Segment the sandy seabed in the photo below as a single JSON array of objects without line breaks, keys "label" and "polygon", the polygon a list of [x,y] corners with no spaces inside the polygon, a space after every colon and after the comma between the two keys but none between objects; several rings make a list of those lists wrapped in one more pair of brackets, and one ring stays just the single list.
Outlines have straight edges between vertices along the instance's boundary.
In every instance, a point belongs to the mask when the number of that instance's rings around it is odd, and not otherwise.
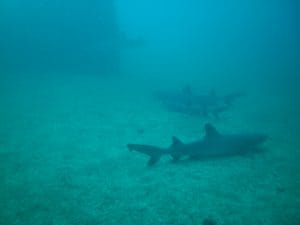
[{"label": "sandy seabed", "polygon": [[[300,223],[300,143],[299,139],[300,127],[299,108],[289,96],[267,95],[251,92],[230,111],[224,114],[219,122],[211,118],[201,118],[166,111],[147,89],[127,81],[101,80],[94,78],[67,77],[54,79],[47,77],[43,79],[16,80],[12,79],[2,82],[0,100],[0,225],[51,225],[141,224],[150,225],[191,225],[202,224],[204,219],[209,218],[221,225],[250,225],[254,224],[275,225],[295,225]],[[203,136],[203,126],[206,121],[212,122],[221,132],[256,131],[265,132],[271,137],[265,145],[266,151],[256,155],[204,160],[195,162],[185,161],[175,164],[171,163],[169,158],[165,157],[154,167],[146,167],[147,157],[127,150],[125,145],[130,142],[153,144],[166,147],[170,144],[172,135],[176,135],[184,141],[191,141]]]}]

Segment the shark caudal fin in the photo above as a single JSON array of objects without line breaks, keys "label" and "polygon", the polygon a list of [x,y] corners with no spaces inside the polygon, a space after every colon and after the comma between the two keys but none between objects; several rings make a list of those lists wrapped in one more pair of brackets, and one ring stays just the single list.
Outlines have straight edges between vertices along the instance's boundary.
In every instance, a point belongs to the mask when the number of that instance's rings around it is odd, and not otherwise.
[{"label": "shark caudal fin", "polygon": [[162,155],[166,153],[165,152],[164,149],[157,147],[149,145],[131,144],[127,144],[127,148],[131,151],[135,151],[148,155],[150,158],[147,164],[149,166],[151,166],[157,163]]}]

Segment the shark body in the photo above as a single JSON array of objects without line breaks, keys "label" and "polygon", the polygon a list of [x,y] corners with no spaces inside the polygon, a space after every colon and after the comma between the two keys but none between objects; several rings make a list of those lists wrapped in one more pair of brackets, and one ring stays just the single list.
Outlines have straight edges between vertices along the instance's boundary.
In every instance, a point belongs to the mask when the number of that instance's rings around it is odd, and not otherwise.
[{"label": "shark body", "polygon": [[234,155],[242,155],[247,153],[256,152],[263,143],[267,140],[267,136],[265,134],[255,133],[227,134],[221,134],[217,131],[215,127],[208,123],[204,125],[205,131],[205,135],[202,139],[189,143],[184,143],[174,136],[172,138],[172,143],[170,147],[166,148],[156,147],[158,146],[135,144],[128,144],[127,146],[130,151],[136,151],[147,155],[150,157],[147,165],[153,165],[158,162],[161,156],[166,155],[170,155],[174,161],[178,161],[184,157],[188,157],[192,159],[215,158],[220,157],[224,157]]}]

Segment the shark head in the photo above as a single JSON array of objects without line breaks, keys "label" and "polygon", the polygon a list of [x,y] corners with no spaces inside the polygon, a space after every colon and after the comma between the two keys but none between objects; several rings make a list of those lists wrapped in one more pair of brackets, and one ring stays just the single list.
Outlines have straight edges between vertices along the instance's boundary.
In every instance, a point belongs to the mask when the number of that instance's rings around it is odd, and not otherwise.
[{"label": "shark head", "polygon": [[233,138],[229,138],[229,140],[231,139],[232,143],[232,147],[233,146],[242,153],[251,153],[260,152],[264,150],[264,149],[262,146],[262,145],[268,138],[268,136],[262,133],[254,133],[250,134],[239,134],[235,136],[234,135],[232,136]]},{"label": "shark head", "polygon": [[[268,136],[262,133],[249,133],[227,134],[223,134],[219,133],[217,129],[211,124],[207,123],[204,127],[205,131],[204,141],[207,149],[211,148],[210,152],[217,153],[221,155],[223,154],[225,155],[247,153],[254,152],[258,152],[262,150],[261,146],[268,138]],[[208,152],[210,151],[206,151],[206,153]]]},{"label": "shark head", "polygon": [[247,142],[253,145],[254,146],[258,146],[264,143],[268,138],[269,137],[265,134],[259,133],[255,134],[250,134],[245,137],[245,142]]}]

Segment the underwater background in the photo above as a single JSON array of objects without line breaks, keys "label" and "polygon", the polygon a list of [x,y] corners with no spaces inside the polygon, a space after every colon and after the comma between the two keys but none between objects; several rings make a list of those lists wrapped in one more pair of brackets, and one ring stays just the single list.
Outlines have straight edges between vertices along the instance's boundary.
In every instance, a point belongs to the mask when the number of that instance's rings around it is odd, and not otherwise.
[{"label": "underwater background", "polygon": [[[186,225],[202,224],[237,225],[263,224],[268,225],[295,225],[300,223],[300,96],[299,91],[300,77],[300,3],[294,0],[227,1],[165,0],[140,1],[134,0],[100,0],[96,1],[44,0],[1,0],[0,6],[0,224],[11,225],[51,225],[141,224]],[[185,142],[190,142],[204,137],[204,124],[210,122],[222,133],[251,132],[264,132],[270,137],[263,146],[264,151],[256,154],[207,159],[196,161],[184,160],[173,164],[168,156],[163,157],[155,166],[147,167],[147,156],[129,151],[126,146],[129,142],[167,147],[171,144],[171,137],[176,136]],[[184,101],[185,95],[201,97],[202,101],[192,103],[209,111],[204,113],[196,110]],[[244,93],[229,108],[224,107],[223,96],[232,93]],[[211,94],[219,96],[217,104],[211,100]],[[168,93],[167,108],[164,96],[157,93]],[[212,116],[215,109],[222,111],[218,116]]]}]

